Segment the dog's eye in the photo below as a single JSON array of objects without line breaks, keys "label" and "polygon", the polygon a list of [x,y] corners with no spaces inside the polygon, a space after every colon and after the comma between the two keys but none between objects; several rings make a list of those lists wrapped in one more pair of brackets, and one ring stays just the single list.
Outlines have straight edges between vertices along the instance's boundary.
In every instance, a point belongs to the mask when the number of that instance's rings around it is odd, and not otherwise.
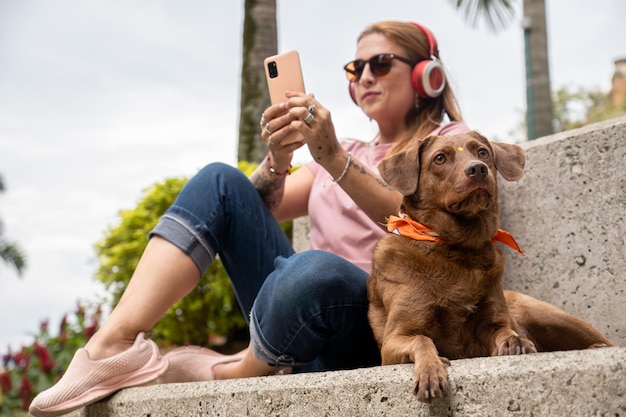
[{"label": "dog's eye", "polygon": [[488,159],[489,157],[489,152],[484,148],[480,148],[478,151],[478,157],[479,157],[483,159]]},{"label": "dog's eye", "polygon": [[434,158],[434,163],[437,165],[441,165],[445,163],[447,159],[446,160],[446,156],[442,153],[438,153]]}]

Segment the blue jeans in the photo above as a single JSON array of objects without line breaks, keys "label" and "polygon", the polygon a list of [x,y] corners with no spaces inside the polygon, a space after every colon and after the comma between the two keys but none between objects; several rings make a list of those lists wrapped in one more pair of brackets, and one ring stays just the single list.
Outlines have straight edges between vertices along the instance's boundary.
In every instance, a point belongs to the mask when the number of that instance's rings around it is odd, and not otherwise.
[{"label": "blue jeans", "polygon": [[367,273],[339,256],[323,251],[307,251],[296,255],[289,241],[249,180],[241,171],[226,164],[215,163],[207,166],[191,179],[151,233],[169,241],[190,256],[203,274],[218,253],[228,273],[242,310],[249,313],[250,337],[257,357],[274,366],[302,366],[303,370],[324,369],[346,369],[380,364],[380,356],[367,319],[368,304],[366,290]]}]

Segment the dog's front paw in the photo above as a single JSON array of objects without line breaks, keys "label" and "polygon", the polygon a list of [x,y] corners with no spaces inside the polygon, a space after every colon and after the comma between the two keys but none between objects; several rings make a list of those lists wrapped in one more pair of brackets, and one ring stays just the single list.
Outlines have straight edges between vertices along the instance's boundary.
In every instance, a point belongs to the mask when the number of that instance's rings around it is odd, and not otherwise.
[{"label": "dog's front paw", "polygon": [[511,355],[516,355],[532,353],[537,353],[537,350],[535,344],[527,338],[514,335],[510,335],[497,345],[495,353],[496,356]]},{"label": "dog's front paw", "polygon": [[450,365],[449,359],[443,358],[438,358],[441,360],[431,363],[427,363],[415,364],[414,373],[414,393],[419,401],[428,402],[435,398],[442,397],[447,393],[449,388],[447,371],[445,365]]}]

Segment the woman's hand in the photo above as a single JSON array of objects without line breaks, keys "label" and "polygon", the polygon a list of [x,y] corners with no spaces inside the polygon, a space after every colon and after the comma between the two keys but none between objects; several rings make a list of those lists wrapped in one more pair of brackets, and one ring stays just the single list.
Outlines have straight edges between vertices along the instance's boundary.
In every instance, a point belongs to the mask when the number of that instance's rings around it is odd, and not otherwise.
[{"label": "woman's hand", "polygon": [[261,132],[261,136],[268,147],[270,158],[270,165],[278,172],[283,172],[287,170],[290,165],[294,151],[304,145],[303,136],[291,127],[292,117],[287,109],[287,101],[274,105],[267,108],[262,114],[260,122]]},{"label": "woman's hand", "polygon": [[341,146],[337,138],[331,118],[330,112],[316,100],[313,94],[306,94],[287,92],[288,100],[285,105],[289,117],[291,130],[296,131],[301,135],[315,161],[328,171],[333,178],[339,176],[345,165],[347,153]]}]

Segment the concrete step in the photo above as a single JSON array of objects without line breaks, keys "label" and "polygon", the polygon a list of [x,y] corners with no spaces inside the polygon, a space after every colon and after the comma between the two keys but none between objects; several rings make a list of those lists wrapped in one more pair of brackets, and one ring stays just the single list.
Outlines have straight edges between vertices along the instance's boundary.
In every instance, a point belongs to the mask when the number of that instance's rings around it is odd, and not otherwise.
[{"label": "concrete step", "polygon": [[453,361],[448,369],[451,389],[447,397],[428,404],[419,403],[412,394],[412,364],[368,368],[354,370],[179,384],[156,385],[126,389],[105,400],[74,413],[71,417],[95,417],[148,416],[153,417],[196,416],[304,416],[308,417],[403,416],[626,416],[626,347],[578,351],[543,353],[520,356],[477,358]]}]

